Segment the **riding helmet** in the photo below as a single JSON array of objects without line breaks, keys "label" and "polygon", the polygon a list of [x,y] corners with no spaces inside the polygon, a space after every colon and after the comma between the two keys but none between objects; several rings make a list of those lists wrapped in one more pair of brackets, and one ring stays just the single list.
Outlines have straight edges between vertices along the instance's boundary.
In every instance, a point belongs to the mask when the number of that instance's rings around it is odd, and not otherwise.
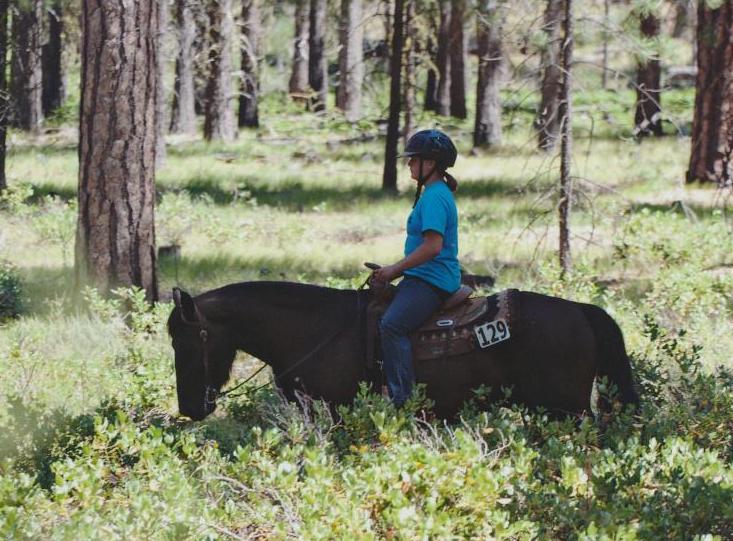
[{"label": "riding helmet", "polygon": [[418,131],[412,135],[406,145],[401,157],[409,157],[416,156],[421,158],[434,160],[440,168],[445,169],[454,165],[457,157],[457,150],[450,138],[444,133],[438,130],[432,129]]}]

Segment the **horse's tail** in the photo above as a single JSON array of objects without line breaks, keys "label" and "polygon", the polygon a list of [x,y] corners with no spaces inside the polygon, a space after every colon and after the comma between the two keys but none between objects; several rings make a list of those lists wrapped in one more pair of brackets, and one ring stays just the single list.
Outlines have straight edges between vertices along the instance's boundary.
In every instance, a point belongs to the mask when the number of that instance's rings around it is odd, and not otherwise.
[{"label": "horse's tail", "polygon": [[[583,304],[583,311],[591,326],[595,335],[598,353],[598,364],[597,377],[606,377],[608,382],[616,385],[618,393],[617,397],[623,405],[632,404],[636,407],[639,403],[639,397],[634,387],[630,363],[625,347],[623,336],[620,328],[613,318],[603,309],[595,305]],[[601,411],[610,411],[611,407],[606,397],[602,395],[599,398],[598,405]]]}]

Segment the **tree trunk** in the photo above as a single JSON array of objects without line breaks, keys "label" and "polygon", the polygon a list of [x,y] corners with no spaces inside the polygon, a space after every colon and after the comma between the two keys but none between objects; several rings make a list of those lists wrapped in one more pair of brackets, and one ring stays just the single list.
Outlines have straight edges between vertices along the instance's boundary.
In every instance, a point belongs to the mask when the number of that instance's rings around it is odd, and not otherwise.
[{"label": "tree trunk", "polygon": [[690,19],[694,19],[694,16],[691,17],[691,12],[694,8],[692,0],[675,0],[675,9],[674,24],[672,32],[672,37],[677,38],[683,38],[685,35],[687,30],[691,25]]},{"label": "tree trunk", "polygon": [[173,133],[181,133],[191,135],[196,134],[196,121],[194,83],[194,41],[196,37],[196,30],[194,16],[190,4],[191,0],[176,0],[175,22],[177,30],[178,46],[178,54],[176,59],[173,101],[170,130]]},{"label": "tree trunk", "polygon": [[161,168],[165,162],[166,156],[166,142],[165,138],[169,123],[167,101],[165,98],[166,92],[164,81],[165,75],[165,65],[167,58],[165,43],[165,38],[169,29],[169,8],[167,0],[154,0],[158,11],[157,59],[156,70],[157,68],[157,83],[156,120],[157,131],[156,146],[156,168]]},{"label": "tree trunk", "polygon": [[416,97],[415,62],[415,48],[416,44],[415,35],[415,0],[406,0],[404,27],[405,42],[404,49],[404,59],[405,81],[403,86],[404,120],[403,138],[405,146],[414,129],[414,114]]},{"label": "tree trunk", "polygon": [[158,14],[154,0],[141,0],[123,5],[103,0],[84,0],[82,11],[82,56],[79,161],[79,212],[76,245],[76,274],[78,287],[89,282],[105,292],[117,286],[137,286],[145,289],[147,298],[152,301],[158,298],[154,224],[157,73]]},{"label": "tree trunk", "polygon": [[450,71],[451,75],[450,94],[450,115],[463,120],[467,117],[466,100],[465,66],[466,56],[466,42],[464,32],[464,22],[466,7],[465,0],[453,0],[450,22]]},{"label": "tree trunk", "polygon": [[293,48],[292,70],[289,82],[289,92],[292,94],[305,94],[308,90],[308,59],[309,23],[310,4],[309,0],[296,0],[295,13],[295,34]]},{"label": "tree trunk", "polygon": [[573,10],[572,0],[564,0],[565,8],[563,25],[564,29],[562,49],[562,68],[563,72],[559,111],[561,122],[561,163],[560,196],[558,208],[559,214],[559,256],[561,271],[561,276],[565,277],[571,270],[572,263],[571,254],[569,218],[573,193],[573,184],[570,172],[572,145],[572,112],[571,91],[574,31]]},{"label": "tree trunk", "polygon": [[[661,107],[661,70],[660,59],[656,56],[639,64],[637,72],[636,103],[634,120],[635,126],[635,135],[640,136],[653,135],[662,136]],[[660,20],[651,12],[641,16],[640,26],[642,36],[648,40],[658,40],[660,27]]]},{"label": "tree trunk", "polygon": [[499,0],[481,0],[478,7],[477,16],[477,40],[479,59],[475,126],[473,138],[475,147],[491,147],[501,143],[501,108],[499,92],[500,88],[501,68],[503,58],[502,43],[502,19],[501,6]]},{"label": "tree trunk", "polygon": [[451,5],[450,1],[444,0],[440,0],[440,21],[438,33],[437,60],[438,77],[437,100],[437,113],[442,116],[448,116],[450,113],[450,90],[451,86],[450,81],[450,53],[449,55]]},{"label": "tree trunk", "polygon": [[403,25],[404,5],[404,0],[395,0],[393,23],[391,60],[390,103],[385,152],[385,163],[384,167],[382,189],[391,193],[397,193],[397,162],[401,100],[402,53],[404,46],[404,29]]},{"label": "tree trunk", "polygon": [[206,95],[204,130],[204,138],[208,141],[212,140],[233,141],[236,137],[234,114],[232,104],[232,83],[231,76],[232,60],[231,56],[233,32],[232,11],[231,0],[210,0],[209,9],[210,32],[209,71]]},{"label": "tree trunk", "polygon": [[691,154],[689,167],[686,177],[687,182],[713,182],[727,186],[733,182],[733,44],[730,37],[730,30],[733,26],[733,0],[725,0],[720,6],[714,9],[707,7],[706,1],[698,4],[697,57],[698,70],[696,82],[696,94],[691,137]]},{"label": "tree trunk", "polygon": [[11,69],[12,98],[14,102],[14,124],[20,128],[30,130],[35,133],[39,133],[43,118],[42,95],[42,36],[43,0],[31,0],[18,7],[13,20],[13,59]]},{"label": "tree trunk", "polygon": [[604,0],[604,14],[602,36],[602,55],[601,78],[601,86],[604,91],[607,87],[608,79],[608,48],[610,36],[610,4],[611,0]]},{"label": "tree trunk", "polygon": [[239,105],[238,126],[254,128],[259,126],[258,108],[259,86],[259,74],[261,31],[262,24],[260,12],[259,0],[242,0],[242,18],[243,24],[241,46],[241,67],[242,75],[239,99]]},{"label": "tree trunk", "polygon": [[310,106],[312,110],[318,112],[326,110],[328,89],[327,80],[327,61],[325,53],[325,41],[327,6],[327,0],[311,0],[310,7],[309,42],[309,84],[315,95]]},{"label": "tree trunk", "polygon": [[560,66],[561,44],[561,39],[560,35],[563,5],[563,0],[547,0],[543,29],[546,34],[547,44],[543,50],[541,63],[543,70],[541,86],[541,101],[535,122],[535,126],[538,136],[538,145],[541,150],[549,151],[554,148],[557,141],[560,128],[559,102],[562,83],[562,71]]},{"label": "tree trunk", "polygon": [[48,11],[48,42],[42,46],[42,110],[44,117],[49,116],[62,105],[65,98],[65,88],[62,63],[62,50],[63,20],[62,1],[54,0]]},{"label": "tree trunk", "polygon": [[212,0],[206,0],[205,4],[197,0],[192,0],[188,5],[192,11],[196,35],[193,44],[194,102],[194,106],[195,114],[205,116],[206,110],[207,92],[210,70],[209,59],[212,47],[210,27],[209,6]]},{"label": "tree trunk", "polygon": [[364,24],[363,17],[363,0],[342,0],[341,5],[340,34],[339,69],[340,74],[338,91],[336,96],[337,106],[344,111],[345,118],[350,122],[357,122],[362,116],[362,87],[364,76],[363,49]]},{"label": "tree trunk", "polygon": [[7,98],[6,59],[8,38],[7,34],[8,22],[8,13],[9,9],[8,0],[0,0],[0,192],[6,189],[7,185],[5,170],[6,146],[6,134],[8,122],[9,107]]}]

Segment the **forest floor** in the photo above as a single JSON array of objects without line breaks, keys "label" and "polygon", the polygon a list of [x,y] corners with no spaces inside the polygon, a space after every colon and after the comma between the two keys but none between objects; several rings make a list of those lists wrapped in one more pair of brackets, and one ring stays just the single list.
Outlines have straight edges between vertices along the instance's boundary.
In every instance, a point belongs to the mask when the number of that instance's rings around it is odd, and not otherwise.
[{"label": "forest floor", "polygon": [[[453,175],[459,180],[460,258],[468,272],[493,276],[497,282],[486,293],[514,287],[600,304],[621,324],[644,401],[639,417],[621,414],[605,428],[592,420],[552,421],[542,414],[500,404],[482,412],[480,392],[457,426],[419,420],[408,411],[396,412],[379,397],[364,396],[336,422],[316,403],[311,418],[279,399],[270,388],[231,402],[211,419],[196,424],[177,417],[172,351],[164,326],[173,285],[197,293],[231,282],[275,278],[350,289],[365,279],[364,261],[393,262],[401,256],[404,225],[414,192],[405,167],[400,166],[399,197],[381,192],[383,142],[375,125],[350,126],[329,118],[281,115],[256,133],[242,133],[234,144],[217,146],[170,136],[166,161],[157,174],[158,202],[156,224],[159,246],[179,244],[181,257],[161,257],[158,270],[163,301],[150,309],[133,290],[106,301],[87,289],[81,306],[75,303],[73,267],[77,165],[75,132],[68,127],[34,139],[12,134],[8,170],[10,190],[0,211],[0,259],[20,281],[24,311],[0,327],[0,396],[9,407],[0,412],[0,534],[3,538],[326,539],[492,538],[497,539],[733,539],[733,333],[733,222],[730,215],[731,191],[684,184],[690,138],[674,136],[638,141],[590,131],[581,120],[572,156],[576,192],[571,215],[573,274],[561,281],[557,262],[557,157],[536,152],[529,129],[514,127],[499,150],[471,154],[467,125],[445,127],[457,140],[460,156]],[[242,354],[236,362],[236,373],[247,374],[260,363]]]}]

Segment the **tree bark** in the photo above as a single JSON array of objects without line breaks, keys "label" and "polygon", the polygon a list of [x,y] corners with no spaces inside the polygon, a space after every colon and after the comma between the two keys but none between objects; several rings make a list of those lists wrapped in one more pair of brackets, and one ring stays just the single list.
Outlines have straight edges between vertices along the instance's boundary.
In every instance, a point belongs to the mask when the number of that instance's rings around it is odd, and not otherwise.
[{"label": "tree bark", "polygon": [[232,60],[231,56],[233,32],[232,9],[231,0],[210,0],[209,7],[210,34],[209,71],[206,93],[204,132],[204,138],[208,141],[212,140],[233,141],[236,137],[233,106],[232,101]]},{"label": "tree bark", "polygon": [[325,111],[327,106],[327,60],[325,54],[325,41],[327,6],[327,0],[311,0],[310,7],[309,42],[309,84],[315,95],[310,106],[312,110],[316,112]]},{"label": "tree bark", "polygon": [[193,11],[190,4],[191,0],[176,0],[175,20],[178,42],[178,52],[176,60],[174,90],[170,129],[171,133],[181,133],[191,135],[196,134],[196,121],[194,83],[194,41],[196,37],[196,30]]},{"label": "tree bark", "polygon": [[404,29],[403,25],[404,7],[404,0],[395,0],[394,9],[392,40],[390,95],[390,103],[385,152],[385,161],[382,188],[385,192],[397,193],[397,162],[401,100],[402,53],[404,46]]},{"label": "tree bark", "polygon": [[363,0],[341,0],[339,68],[339,85],[336,97],[336,106],[343,110],[346,119],[350,122],[357,122],[362,116],[362,87],[364,76],[363,49],[364,26],[363,15]]},{"label": "tree bark", "polygon": [[63,30],[63,6],[61,0],[54,0],[48,11],[48,42],[42,46],[42,110],[44,117],[49,116],[62,105],[65,98],[65,85],[62,62],[62,56],[63,44],[62,40]]},{"label": "tree bark", "polygon": [[[636,103],[634,120],[635,126],[635,135],[640,136],[652,135],[657,136],[663,135],[661,117],[661,67],[659,57],[655,56],[640,63],[637,70]],[[658,40],[660,27],[660,20],[652,13],[648,13],[641,16],[640,26],[642,36],[649,40]]]},{"label": "tree bark", "polygon": [[501,68],[503,59],[502,42],[502,15],[500,11],[501,7],[499,0],[481,0],[478,5],[477,18],[477,40],[479,60],[475,125],[473,137],[475,147],[489,147],[501,144],[501,106],[499,92],[500,88]]},{"label": "tree bark", "polygon": [[608,79],[608,48],[610,36],[610,4],[611,0],[604,0],[604,14],[602,36],[602,55],[601,78],[601,86],[604,91],[607,87]]},{"label": "tree bark", "polygon": [[466,41],[464,33],[464,22],[466,7],[465,0],[453,0],[450,22],[450,71],[451,75],[450,94],[450,115],[463,120],[467,117],[466,100],[466,78],[465,73],[466,51]]},{"label": "tree bark", "polygon": [[570,230],[569,221],[573,192],[573,184],[570,172],[572,145],[572,111],[571,92],[574,34],[573,7],[572,0],[564,0],[565,5],[563,26],[564,32],[562,47],[562,68],[563,72],[559,112],[561,123],[561,162],[560,195],[558,208],[559,216],[559,256],[562,278],[570,273],[572,265],[570,241]]},{"label": "tree bark", "polygon": [[8,122],[9,106],[7,96],[6,61],[8,37],[7,33],[9,4],[7,0],[0,0],[0,193],[7,188],[7,184],[5,171],[6,149],[6,135]]},{"label": "tree bark", "polygon": [[82,11],[82,58],[79,157],[79,212],[76,245],[76,274],[78,287],[89,282],[105,292],[117,286],[137,286],[145,289],[148,300],[156,300],[158,296],[154,221],[157,76],[158,13],[154,0],[141,0],[124,4],[103,0],[84,0]]},{"label": "tree bark", "polygon": [[696,94],[691,137],[691,156],[686,178],[687,182],[715,182],[726,187],[733,182],[733,42],[730,31],[733,26],[733,0],[725,0],[720,6],[714,9],[709,8],[705,1],[698,4],[697,57],[698,70],[696,82]]},{"label": "tree bark", "polygon": [[415,34],[415,0],[406,0],[404,27],[405,42],[404,49],[404,73],[405,79],[403,87],[404,120],[403,139],[405,146],[410,136],[414,130],[414,114],[416,97],[415,50],[416,45]]},{"label": "tree bark", "polygon": [[440,20],[438,32],[437,61],[438,77],[437,100],[437,113],[442,116],[446,116],[450,115],[450,97],[451,79],[449,46],[450,39],[451,3],[446,0],[440,0]]},{"label": "tree bark", "polygon": [[242,0],[242,18],[243,24],[241,46],[241,67],[242,75],[239,99],[239,105],[238,126],[243,127],[255,128],[259,126],[258,108],[259,88],[259,67],[261,50],[261,31],[262,23],[259,4],[260,0]]},{"label": "tree bark", "polygon": [[165,76],[165,65],[167,58],[165,43],[165,37],[168,33],[170,20],[169,13],[168,0],[154,0],[158,11],[157,57],[156,69],[157,71],[157,82],[156,121],[157,130],[156,147],[156,167],[161,168],[165,162],[166,156],[166,142],[165,137],[167,133],[169,118],[166,96],[166,90],[164,82]]},{"label": "tree bark", "polygon": [[309,0],[296,0],[295,13],[295,35],[293,45],[293,50],[292,69],[289,84],[289,92],[292,94],[302,94],[308,91],[308,61],[309,22],[310,4]]},{"label": "tree bark", "polygon": [[560,65],[561,57],[561,25],[563,9],[563,0],[547,0],[543,28],[546,35],[546,45],[542,52],[542,66],[543,70],[541,86],[541,101],[535,122],[535,126],[538,136],[538,145],[541,150],[550,151],[554,148],[557,141],[560,128],[559,102],[563,77]]},{"label": "tree bark", "polygon": [[13,18],[13,59],[11,69],[11,92],[14,104],[14,123],[17,127],[39,133],[43,118],[42,95],[42,36],[43,0],[30,0],[26,4],[19,6]]}]

